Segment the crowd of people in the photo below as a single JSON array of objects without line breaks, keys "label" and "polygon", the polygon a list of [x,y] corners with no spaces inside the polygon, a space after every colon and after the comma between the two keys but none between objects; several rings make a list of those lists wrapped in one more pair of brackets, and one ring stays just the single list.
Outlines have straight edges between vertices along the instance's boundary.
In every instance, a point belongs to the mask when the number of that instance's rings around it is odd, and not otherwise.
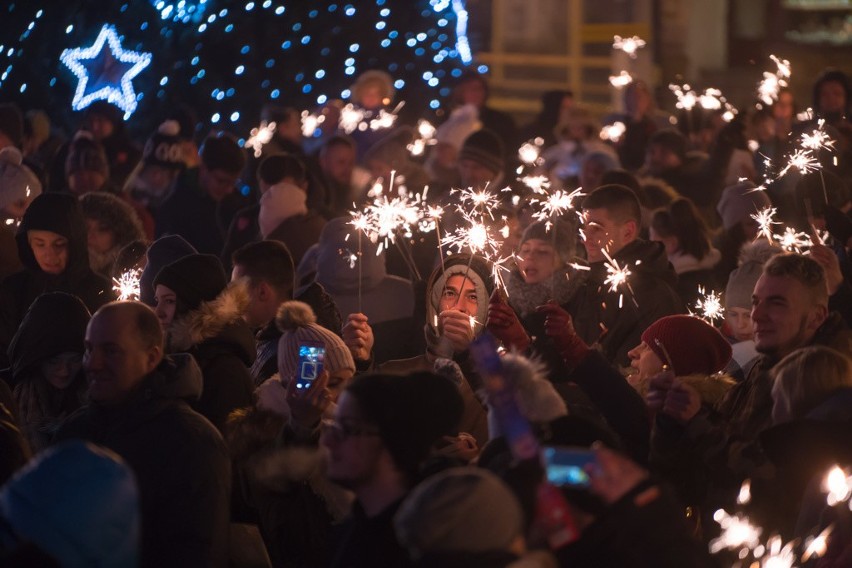
[{"label": "crowd of people", "polygon": [[[419,132],[413,123],[342,130],[340,100],[314,110],[323,119],[311,137],[304,136],[298,109],[265,107],[262,119],[277,123],[273,137],[252,155],[225,131],[200,138],[191,107],[168,109],[143,145],[129,136],[119,109],[101,100],[84,109],[79,130],[66,138],[51,127],[47,112],[0,103],[0,447],[0,563],[4,566],[98,566],[373,567],[729,566],[735,561],[768,559],[770,534],[801,552],[820,534],[825,548],[802,561],[825,567],[852,566],[852,520],[848,494],[827,503],[822,482],[832,467],[852,468],[852,214],[852,88],[845,74],[830,69],[815,80],[811,116],[802,121],[789,91],[779,91],[775,104],[729,116],[699,109],[673,116],[658,108],[649,86],[637,80],[624,90],[624,110],[599,119],[567,90],[545,93],[540,115],[525,127],[489,105],[488,81],[477,73],[460,76],[425,153],[411,151]],[[397,235],[394,242],[371,238],[352,223],[352,214],[382,194],[420,195],[445,212],[437,230]],[[492,195],[491,230],[500,234],[499,255],[448,247],[441,235],[464,229],[464,188]],[[395,108],[392,79],[379,70],[358,77],[351,99],[365,122]],[[583,192],[573,207],[546,218],[535,208],[547,187]],[[748,516],[763,542],[727,538],[718,511]],[[783,164],[815,130],[824,138],[805,172]],[[711,291],[721,292],[717,320],[700,312]],[[779,237],[781,226],[805,238],[794,248]],[[518,148],[527,141],[537,150],[533,159],[519,159]],[[624,129],[613,141],[600,127],[617,123]],[[570,468],[552,456],[575,456]]]}]

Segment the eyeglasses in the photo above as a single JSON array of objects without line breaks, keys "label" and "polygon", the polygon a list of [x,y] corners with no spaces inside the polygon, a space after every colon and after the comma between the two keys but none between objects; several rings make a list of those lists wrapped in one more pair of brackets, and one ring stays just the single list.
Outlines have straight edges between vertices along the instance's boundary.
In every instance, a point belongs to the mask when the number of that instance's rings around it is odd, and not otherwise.
[{"label": "eyeglasses", "polygon": [[339,422],[329,419],[321,421],[321,430],[323,435],[331,439],[338,441],[343,441],[351,437],[378,436],[379,432],[377,430],[356,425]]}]

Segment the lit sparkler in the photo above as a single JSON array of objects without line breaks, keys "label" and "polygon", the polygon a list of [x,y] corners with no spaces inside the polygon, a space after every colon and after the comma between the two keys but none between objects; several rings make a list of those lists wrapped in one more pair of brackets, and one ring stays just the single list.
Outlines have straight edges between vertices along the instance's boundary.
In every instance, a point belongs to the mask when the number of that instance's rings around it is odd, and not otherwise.
[{"label": "lit sparkler", "polygon": [[314,114],[310,113],[306,110],[301,113],[301,125],[302,135],[309,138],[314,136],[317,129],[325,120],[325,115],[321,114]]},{"label": "lit sparkler", "polygon": [[795,169],[804,174],[817,170],[820,166],[819,162],[812,154],[810,150],[806,149],[800,149],[793,152],[790,156],[787,164],[781,171],[778,177],[783,177],[790,169]]},{"label": "lit sparkler", "polygon": [[785,251],[801,254],[804,250],[810,248],[813,244],[810,236],[806,233],[797,231],[791,227],[785,227],[784,233],[772,235],[773,237]]},{"label": "lit sparkler", "polygon": [[372,131],[389,128],[393,126],[398,116],[392,112],[385,111],[384,109],[380,109],[377,116],[370,120],[369,127]]},{"label": "lit sparkler", "polygon": [[646,42],[644,40],[637,36],[626,38],[622,38],[621,36],[615,35],[613,39],[613,49],[620,50],[626,53],[634,60],[637,56],[637,51],[646,46]]},{"label": "lit sparkler", "polygon": [[356,108],[354,104],[349,103],[342,108],[340,112],[339,124],[339,128],[347,134],[350,134],[359,128],[359,126],[364,119],[365,113],[362,109]]},{"label": "lit sparkler", "polygon": [[818,535],[814,537],[808,537],[805,541],[805,549],[802,555],[802,562],[807,562],[813,557],[821,557],[826,553],[828,546],[828,538],[833,530],[834,526],[833,525],[829,525]]},{"label": "lit sparkler", "polygon": [[548,176],[542,175],[536,175],[534,176],[525,176],[519,179],[520,181],[534,192],[539,194],[546,193],[550,188],[551,182]]},{"label": "lit sparkler", "polygon": [[634,79],[630,72],[623,70],[617,75],[609,75],[609,81],[612,86],[618,89],[621,89],[632,83]]},{"label": "lit sparkler", "polygon": [[710,541],[710,551],[714,554],[724,549],[734,550],[753,549],[758,545],[762,529],[752,524],[748,517],[740,514],[731,516],[726,511],[719,509],[714,515],[714,519],[722,528],[720,536]]},{"label": "lit sparkler", "polygon": [[117,278],[113,278],[113,289],[117,296],[118,300],[123,301],[127,300],[138,301],[140,297],[141,290],[140,285],[141,269],[130,269],[125,271]]},{"label": "lit sparkler", "polygon": [[[633,291],[627,278],[632,274],[627,266],[622,267],[609,255],[605,249],[600,249],[606,259],[605,266],[608,274],[604,282],[605,285],[608,285],[611,292],[617,292],[621,286],[626,286],[629,292],[634,305],[638,307]],[[619,294],[619,308],[623,307],[623,294]]]},{"label": "lit sparkler", "polygon": [[823,128],[825,120],[821,119],[818,122],[818,127],[811,132],[806,132],[801,135],[801,146],[806,149],[813,151],[824,150],[828,150],[833,151],[835,142],[825,131]]},{"label": "lit sparkler", "polygon": [[546,228],[549,229],[553,221],[569,211],[574,209],[574,201],[579,198],[585,195],[582,191],[582,187],[570,192],[559,190],[546,194],[546,198],[542,199],[532,198],[529,203],[539,209],[531,216],[538,221],[546,221]]},{"label": "lit sparkler", "polygon": [[600,134],[601,139],[615,143],[619,142],[626,131],[626,125],[622,122],[618,121],[602,127]]},{"label": "lit sparkler", "polygon": [[698,316],[709,324],[714,325],[715,320],[720,320],[724,318],[724,308],[719,294],[715,291],[705,292],[704,286],[698,286],[699,297],[695,304],[695,308]]},{"label": "lit sparkler", "polygon": [[756,238],[764,237],[771,243],[773,239],[773,231],[772,226],[781,224],[778,222],[774,221],[774,217],[777,213],[777,209],[772,207],[768,207],[759,211],[755,214],[751,214],[750,217],[758,223],[758,233]]},{"label": "lit sparkler", "polygon": [[519,158],[522,163],[529,166],[534,166],[540,164],[540,159],[541,148],[545,141],[539,137],[522,144],[518,151]]},{"label": "lit sparkler", "polygon": [[826,499],[829,506],[833,506],[849,499],[852,494],[852,478],[849,477],[844,470],[835,465],[828,473],[824,481],[823,486],[827,493]]},{"label": "lit sparkler", "polygon": [[254,158],[259,158],[262,154],[262,147],[271,140],[275,132],[277,126],[275,122],[270,122],[262,121],[260,125],[250,131],[250,136],[246,141],[244,145],[245,147],[254,149]]},{"label": "lit sparkler", "polygon": [[778,98],[778,94],[781,88],[789,86],[787,81],[791,76],[791,69],[789,61],[780,59],[774,55],[770,55],[770,59],[776,64],[776,69],[775,73],[763,72],[763,80],[759,83],[757,93],[760,100],[767,105],[772,105]]}]

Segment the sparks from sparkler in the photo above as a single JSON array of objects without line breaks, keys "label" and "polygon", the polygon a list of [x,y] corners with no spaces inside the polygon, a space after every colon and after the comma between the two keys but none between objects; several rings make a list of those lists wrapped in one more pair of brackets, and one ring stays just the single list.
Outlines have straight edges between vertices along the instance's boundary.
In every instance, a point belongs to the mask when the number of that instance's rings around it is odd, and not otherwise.
[{"label": "sparks from sparkler", "polygon": [[365,112],[363,109],[357,108],[351,102],[342,108],[340,112],[339,124],[339,128],[347,134],[350,134],[359,128],[359,126],[365,118]]},{"label": "sparks from sparkler", "polygon": [[326,117],[322,114],[313,114],[306,110],[301,112],[301,127],[302,135],[309,138],[314,136],[317,129],[320,125],[324,123]]},{"label": "sparks from sparkler", "polygon": [[582,191],[582,187],[570,192],[559,190],[547,194],[545,199],[531,198],[530,204],[539,209],[531,216],[538,221],[545,221],[547,230],[549,230],[554,221],[569,211],[574,210],[574,201],[585,195]]},{"label": "sparks from sparkler", "polygon": [[541,149],[544,143],[543,138],[538,137],[522,144],[518,151],[519,158],[522,163],[528,166],[534,166],[540,164],[540,159]]},{"label": "sparks from sparkler", "polygon": [[544,175],[536,175],[532,176],[526,176],[519,178],[522,183],[528,187],[535,193],[542,194],[547,192],[551,186],[551,182],[548,176]]},{"label": "sparks from sparkler", "polygon": [[770,55],[770,59],[776,64],[776,70],[774,73],[768,72],[763,72],[763,79],[758,86],[758,98],[767,105],[771,105],[778,100],[778,94],[781,88],[789,86],[787,81],[791,76],[791,69],[790,62],[779,58],[774,55]]},{"label": "sparks from sparkler", "polygon": [[818,122],[818,127],[810,132],[803,133],[801,136],[800,143],[803,148],[813,151],[826,150],[833,151],[836,142],[824,131],[824,120],[820,119]]},{"label": "sparks from sparkler", "polygon": [[[619,287],[623,285],[627,288],[634,305],[638,307],[632,288],[628,280],[629,276],[632,274],[627,266],[622,267],[607,253],[606,249],[600,249],[606,259],[605,266],[608,274],[603,284],[610,286],[610,292],[618,292]],[[619,293],[619,308],[623,308],[623,293]]]},{"label": "sparks from sparkler", "polygon": [[787,164],[779,173],[778,178],[783,177],[790,169],[795,169],[804,174],[817,170],[820,166],[819,162],[812,154],[810,150],[806,149],[797,149],[790,156]]},{"label": "sparks from sparkler", "polygon": [[609,141],[615,143],[619,142],[626,131],[626,127],[623,122],[617,121],[612,124],[603,126],[599,135],[602,140]]},{"label": "sparks from sparkler", "polygon": [[435,139],[436,128],[428,121],[422,119],[418,121],[417,131],[418,137],[414,139],[411,143],[406,146],[412,156],[420,156],[424,154],[427,147],[433,145],[437,142]]},{"label": "sparks from sparkler", "polygon": [[687,83],[681,86],[674,84],[670,84],[669,88],[676,97],[677,98],[676,107],[688,111],[695,107],[698,102],[698,98],[696,94]]},{"label": "sparks from sparkler", "polygon": [[714,519],[722,528],[720,536],[710,541],[710,551],[714,554],[724,549],[736,550],[741,549],[753,549],[758,545],[762,529],[752,524],[748,517],[740,514],[730,515],[725,511],[721,509],[715,512]]},{"label": "sparks from sparkler", "polygon": [[768,207],[759,211],[755,214],[751,214],[750,217],[758,223],[758,232],[755,240],[764,237],[771,243],[773,240],[773,231],[772,226],[782,224],[773,220],[777,213],[777,209],[773,207]]},{"label": "sparks from sparkler", "polygon": [[113,289],[116,294],[119,301],[139,301],[141,290],[140,285],[141,269],[134,268],[125,271],[120,274],[118,278],[113,278]]},{"label": "sparks from sparkler", "polygon": [[255,158],[259,158],[262,154],[263,146],[271,140],[275,132],[277,126],[275,122],[270,122],[262,121],[260,125],[250,131],[250,135],[243,146],[253,149]]},{"label": "sparks from sparkler", "polygon": [[780,234],[774,234],[773,238],[785,251],[800,254],[805,250],[813,246],[810,236],[806,233],[797,231],[791,227],[785,227],[784,232]]},{"label": "sparks from sparkler", "polygon": [[714,325],[715,320],[720,320],[724,319],[724,308],[719,294],[714,291],[706,292],[704,286],[698,286],[699,297],[696,302],[695,307],[698,313],[698,317],[710,324]]},{"label": "sparks from sparkler", "polygon": [[848,500],[852,494],[852,477],[849,477],[845,471],[838,466],[834,466],[828,472],[823,483],[823,488],[827,493],[826,500],[829,506],[833,506],[837,504]]},{"label": "sparks from sparkler", "polygon": [[637,51],[646,46],[646,42],[641,38],[637,36],[622,38],[621,36],[615,35],[613,39],[613,49],[620,50],[626,53],[634,60],[637,56]]},{"label": "sparks from sparkler", "polygon": [[618,75],[609,75],[609,82],[614,88],[621,89],[632,83],[634,79],[631,73],[623,69]]}]

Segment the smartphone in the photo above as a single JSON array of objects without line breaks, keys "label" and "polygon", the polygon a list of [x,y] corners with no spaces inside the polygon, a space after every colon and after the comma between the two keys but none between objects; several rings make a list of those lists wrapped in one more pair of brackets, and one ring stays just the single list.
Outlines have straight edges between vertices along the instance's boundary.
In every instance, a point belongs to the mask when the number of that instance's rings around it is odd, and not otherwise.
[{"label": "smartphone", "polygon": [[594,452],[586,448],[563,446],[545,446],[543,451],[547,478],[551,484],[562,487],[585,488],[590,485],[589,469],[595,462]]},{"label": "smartphone", "polygon": [[297,391],[303,391],[308,389],[314,381],[321,375],[323,368],[323,363],[325,352],[325,346],[323,342],[310,342],[306,341],[298,343],[298,359],[296,381],[296,387]]}]

